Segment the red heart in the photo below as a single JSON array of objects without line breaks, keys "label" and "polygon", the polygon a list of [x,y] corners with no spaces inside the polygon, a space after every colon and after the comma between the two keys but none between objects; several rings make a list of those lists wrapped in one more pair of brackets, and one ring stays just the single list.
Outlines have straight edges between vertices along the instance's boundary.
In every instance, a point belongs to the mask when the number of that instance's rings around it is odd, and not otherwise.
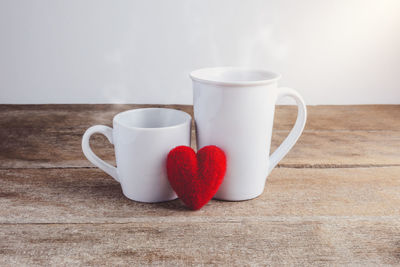
[{"label": "red heart", "polygon": [[167,172],[169,181],[172,187],[180,199],[190,208],[194,210],[198,210],[202,207],[214,196],[222,182],[226,171],[226,157],[224,152],[216,146],[206,146],[199,150],[196,157],[195,151],[191,148],[186,146],[178,146],[169,152],[167,160]]}]

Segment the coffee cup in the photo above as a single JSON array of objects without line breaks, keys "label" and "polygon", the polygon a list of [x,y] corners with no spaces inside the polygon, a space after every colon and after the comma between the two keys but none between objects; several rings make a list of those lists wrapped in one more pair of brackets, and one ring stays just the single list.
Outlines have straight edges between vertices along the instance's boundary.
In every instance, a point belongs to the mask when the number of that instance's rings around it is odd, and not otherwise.
[{"label": "coffee cup", "polygon": [[[272,170],[294,145],[302,133],[306,122],[306,106],[302,97],[298,92],[290,88],[278,87],[279,74],[265,70],[233,67],[219,67],[194,70],[190,75],[193,81],[194,97],[194,115],[198,149],[210,145],[216,145],[226,152],[227,160],[227,169],[225,177],[218,191],[214,197],[218,199],[234,201],[245,200],[257,197],[263,192],[267,177]],[[284,96],[288,96],[294,99],[298,107],[297,121],[287,137],[277,149],[270,155],[270,148],[276,101]]]},{"label": "coffee cup", "polygon": [[[177,196],[171,187],[167,178],[166,163],[167,156],[170,150],[177,146],[183,145],[190,146],[191,128],[191,117],[188,113],[178,110],[163,108],[146,108],[130,110],[117,114],[113,119],[113,128],[102,125],[91,126],[84,134],[82,140],[82,149],[84,154],[89,161],[111,176],[121,184],[123,194],[129,199],[142,202],[161,202],[176,199]],[[99,133],[105,135],[110,143],[114,145],[117,168],[102,160],[96,155],[92,151],[89,144],[90,137],[95,133]]]}]

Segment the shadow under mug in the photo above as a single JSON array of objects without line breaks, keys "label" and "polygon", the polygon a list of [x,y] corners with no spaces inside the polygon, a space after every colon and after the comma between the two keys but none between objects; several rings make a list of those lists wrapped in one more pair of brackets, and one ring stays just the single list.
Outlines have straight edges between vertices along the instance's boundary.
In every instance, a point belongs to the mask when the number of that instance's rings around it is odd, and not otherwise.
[{"label": "shadow under mug", "polygon": [[[146,108],[142,109],[129,110],[116,115],[113,120],[113,128],[101,125],[91,126],[84,134],[82,140],[82,149],[84,154],[88,160],[111,176],[121,184],[123,194],[128,198],[136,201],[145,202],[158,202],[176,199],[177,197],[170,185],[167,177],[166,166],[166,161],[169,151],[175,147],[181,145],[190,146],[191,128],[191,117],[188,113],[178,110],[163,108]],[[115,167],[105,162],[95,155],[91,149],[89,144],[90,136],[96,133],[101,133],[107,137],[110,143],[114,145],[117,167]]]}]

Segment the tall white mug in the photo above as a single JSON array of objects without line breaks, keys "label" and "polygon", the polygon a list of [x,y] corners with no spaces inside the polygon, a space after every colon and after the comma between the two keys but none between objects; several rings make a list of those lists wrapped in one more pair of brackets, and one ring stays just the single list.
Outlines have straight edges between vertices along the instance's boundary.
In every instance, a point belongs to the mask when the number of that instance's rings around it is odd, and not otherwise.
[{"label": "tall white mug", "polygon": [[[111,176],[121,184],[123,194],[130,199],[142,202],[160,202],[178,198],[170,185],[167,177],[166,164],[167,156],[170,150],[177,146],[183,145],[190,146],[191,129],[191,116],[183,111],[161,108],[146,108],[126,111],[116,115],[113,120],[113,128],[101,125],[92,126],[84,134],[82,140],[82,149],[84,154],[88,160]],[[114,144],[117,168],[105,162],[95,155],[92,151],[89,144],[89,138],[95,133],[100,133],[106,136],[111,143]]]},{"label": "tall white mug", "polygon": [[[252,199],[262,194],[267,177],[271,171],[293,146],[300,136],[304,128],[306,120],[306,106],[302,98],[295,90],[288,88],[280,88],[276,85],[281,75],[264,70],[228,67],[198,69],[190,73],[193,82],[194,96],[194,114],[198,149],[208,145],[215,145],[224,150],[227,157],[227,171],[224,180],[214,198],[233,201]],[[295,99],[298,107],[297,119],[293,128],[281,145],[270,156],[270,148],[275,106],[278,99],[285,96],[289,96]]]}]

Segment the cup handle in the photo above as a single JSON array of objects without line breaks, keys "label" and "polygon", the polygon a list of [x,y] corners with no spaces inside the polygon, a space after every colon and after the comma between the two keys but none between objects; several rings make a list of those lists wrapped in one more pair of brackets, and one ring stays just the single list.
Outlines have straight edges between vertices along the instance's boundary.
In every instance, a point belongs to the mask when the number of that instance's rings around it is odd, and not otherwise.
[{"label": "cup handle", "polygon": [[100,133],[107,137],[107,138],[112,145],[113,143],[113,137],[112,128],[105,126],[101,125],[97,125],[91,127],[87,129],[82,138],[82,149],[84,154],[89,161],[102,170],[111,176],[117,181],[119,182],[117,171],[116,167],[113,166],[100,159],[96,154],[94,154],[90,147],[90,145],[89,141],[91,136],[96,133]]},{"label": "cup handle", "polygon": [[278,148],[270,155],[269,160],[269,164],[268,175],[272,170],[283,158],[287,154],[297,141],[304,129],[307,115],[307,111],[305,103],[303,99],[298,92],[290,88],[282,87],[278,89],[278,93],[277,100],[285,96],[289,96],[295,99],[296,103],[298,107],[298,112],[296,121],[294,126],[288,135]]}]

